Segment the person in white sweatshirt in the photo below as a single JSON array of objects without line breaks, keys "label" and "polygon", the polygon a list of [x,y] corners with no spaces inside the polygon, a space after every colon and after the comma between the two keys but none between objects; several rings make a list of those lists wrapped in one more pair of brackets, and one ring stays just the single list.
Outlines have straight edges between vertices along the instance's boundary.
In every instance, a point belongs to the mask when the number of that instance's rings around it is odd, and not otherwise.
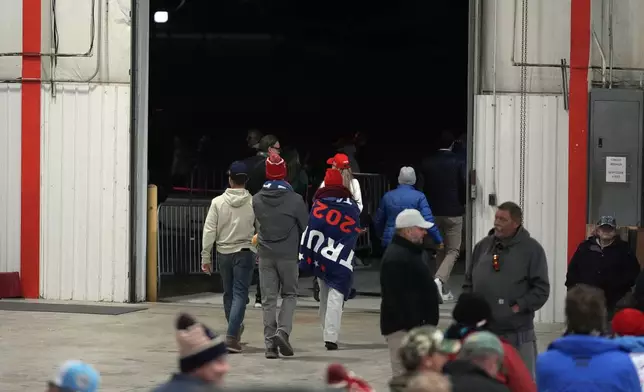
[{"label": "person in white sweatshirt", "polygon": [[213,199],[206,218],[203,233],[201,258],[202,270],[209,275],[213,272],[212,259],[212,248],[216,243],[217,260],[219,264],[219,270],[223,283],[225,316],[228,322],[226,345],[230,353],[239,353],[242,349],[240,343],[241,336],[243,332],[243,323],[254,266],[256,248],[252,244],[252,239],[255,233],[255,217],[252,204],[252,196],[245,188],[248,177],[248,171],[246,165],[242,162],[237,161],[232,164],[228,173],[230,188],[226,189],[225,193]]},{"label": "person in white sweatshirt", "polygon": [[[349,190],[361,213],[363,208],[361,188],[359,181],[353,176],[353,172],[351,168],[351,162],[347,154],[338,153],[327,160],[327,164],[331,165],[335,169],[339,170],[342,176],[343,182],[343,186]],[[315,300],[319,302],[320,300],[320,287],[317,278],[314,277],[313,286],[313,295]],[[349,298],[354,298],[356,294],[356,290],[352,288]],[[325,188],[325,183],[323,180],[319,188]],[[358,257],[356,256],[354,260],[358,260],[362,263]]]}]

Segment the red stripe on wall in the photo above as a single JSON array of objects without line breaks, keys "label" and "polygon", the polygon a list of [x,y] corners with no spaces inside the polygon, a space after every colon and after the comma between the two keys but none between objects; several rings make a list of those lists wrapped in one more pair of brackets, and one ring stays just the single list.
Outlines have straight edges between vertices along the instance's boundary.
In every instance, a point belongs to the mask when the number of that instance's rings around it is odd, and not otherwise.
[{"label": "red stripe on wall", "polygon": [[[21,282],[24,298],[38,298],[40,293],[39,275],[40,271],[39,265],[40,227],[40,146],[41,68],[41,57],[36,55],[24,55],[22,61],[22,108],[21,183]],[[41,0],[23,0],[23,53],[41,53]]]},{"label": "red stripe on wall", "polygon": [[568,201],[568,261],[572,258],[578,244],[585,239],[587,218],[588,190],[588,72],[590,49],[590,41],[591,7],[590,0],[572,0],[571,8],[570,62],[571,68],[570,80],[569,121],[569,178]]}]

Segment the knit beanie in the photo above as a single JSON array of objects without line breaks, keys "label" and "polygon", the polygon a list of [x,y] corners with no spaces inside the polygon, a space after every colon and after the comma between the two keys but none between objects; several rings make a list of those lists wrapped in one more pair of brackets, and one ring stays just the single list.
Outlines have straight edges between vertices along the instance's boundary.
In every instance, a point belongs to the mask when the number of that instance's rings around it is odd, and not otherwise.
[{"label": "knit beanie", "polygon": [[192,316],[185,314],[180,314],[177,319],[176,326],[176,338],[179,349],[179,366],[182,373],[189,373],[199,368],[208,363],[219,359],[227,354],[227,348],[225,344],[224,339],[221,335],[217,335],[211,330],[205,326],[196,322]]},{"label": "knit beanie", "polygon": [[281,156],[276,153],[270,153],[266,161],[266,180],[283,180],[286,176],[287,173],[285,161]]},{"label": "knit beanie", "polygon": [[481,325],[477,325],[485,321],[488,325],[492,320],[492,311],[490,306],[486,299],[479,294],[473,293],[462,293],[459,297],[452,313],[453,318],[457,323],[468,326],[473,328],[483,326]]},{"label": "knit beanie", "polygon": [[416,181],[416,175],[414,169],[411,167],[402,167],[399,174],[398,179],[398,183],[402,185],[402,184],[411,185],[415,185]]},{"label": "knit beanie", "polygon": [[612,320],[612,331],[618,335],[627,336],[644,336],[644,314],[637,309],[627,308],[616,313]]},{"label": "knit beanie", "polygon": [[326,173],[324,178],[324,182],[325,186],[342,186],[343,184],[343,179],[341,174],[339,170],[331,168],[326,170]]}]

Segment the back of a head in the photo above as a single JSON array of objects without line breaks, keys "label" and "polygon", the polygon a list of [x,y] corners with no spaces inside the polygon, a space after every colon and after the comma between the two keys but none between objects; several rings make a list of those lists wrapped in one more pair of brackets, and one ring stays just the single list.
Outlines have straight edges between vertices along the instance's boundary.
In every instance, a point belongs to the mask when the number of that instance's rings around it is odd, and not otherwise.
[{"label": "back of a head", "polygon": [[498,355],[503,356],[504,352],[501,340],[494,334],[488,331],[478,331],[467,336],[463,343],[461,350],[458,355],[463,358],[474,357],[481,355]]},{"label": "back of a head", "polygon": [[569,333],[585,335],[602,335],[606,330],[606,318],[607,314],[606,307],[605,298],[602,290],[585,284],[579,284],[568,291],[565,302],[565,312],[567,323],[567,328]]},{"label": "back of a head", "polygon": [[480,293],[462,293],[459,297],[455,306],[452,312],[453,320],[460,324],[472,328],[479,328],[489,324],[492,322],[492,310],[487,300]]},{"label": "back of a head", "polygon": [[453,144],[455,140],[455,136],[454,136],[453,132],[452,132],[448,130],[443,130],[442,132],[441,130],[440,144],[440,148],[446,149],[451,147]]},{"label": "back of a head", "polygon": [[448,378],[441,374],[433,372],[420,372],[410,379],[405,390],[407,392],[452,392],[452,387]]},{"label": "back of a head", "polygon": [[273,146],[279,141],[277,137],[274,135],[269,134],[262,137],[259,142],[259,151],[264,152],[268,152],[268,149]]},{"label": "back of a head", "polygon": [[409,166],[405,166],[400,169],[400,170],[398,178],[398,183],[402,185],[415,185],[416,183],[416,176],[414,168]]},{"label": "back of a head", "polygon": [[635,336],[640,337],[644,336],[644,313],[637,309],[627,308],[628,309],[623,309],[616,313],[612,320],[612,332],[621,336]]},{"label": "back of a head", "polygon": [[54,380],[50,381],[50,385],[57,388],[62,391],[87,392],[97,392],[100,384],[100,375],[96,369],[90,365],[78,360],[71,360],[66,362],[60,367],[59,371]]}]

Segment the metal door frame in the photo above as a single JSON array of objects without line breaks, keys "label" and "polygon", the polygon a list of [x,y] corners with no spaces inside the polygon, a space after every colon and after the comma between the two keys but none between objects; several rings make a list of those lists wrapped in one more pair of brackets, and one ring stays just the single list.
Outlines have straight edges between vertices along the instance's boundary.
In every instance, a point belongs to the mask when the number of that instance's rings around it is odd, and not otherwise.
[{"label": "metal door frame", "polygon": [[480,48],[481,26],[481,0],[469,0],[468,58],[467,125],[467,144],[466,148],[468,176],[466,190],[467,190],[466,205],[465,230],[466,235],[465,242],[465,246],[466,266],[469,265],[471,254],[473,247],[473,207],[476,189],[476,181],[474,149],[475,100],[480,91],[480,75],[481,63]]}]

